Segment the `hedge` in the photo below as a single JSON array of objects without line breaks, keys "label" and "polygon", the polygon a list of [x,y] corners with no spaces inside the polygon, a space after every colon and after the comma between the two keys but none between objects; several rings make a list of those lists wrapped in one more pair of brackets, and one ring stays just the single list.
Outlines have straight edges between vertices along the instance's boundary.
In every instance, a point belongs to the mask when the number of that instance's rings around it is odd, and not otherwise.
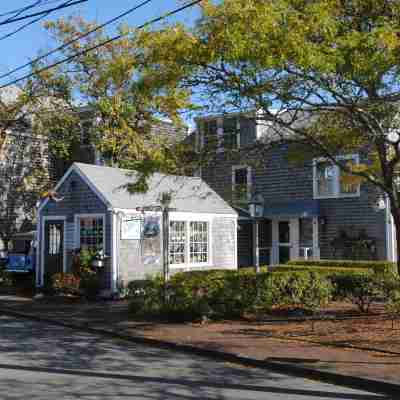
[{"label": "hedge", "polygon": [[286,265],[278,265],[271,268],[271,273],[286,272],[297,272],[301,271],[312,272],[324,275],[351,274],[365,274],[372,273],[373,269],[369,268],[365,268],[337,267],[331,266],[333,267],[320,266],[290,265],[284,264]]},{"label": "hedge", "polygon": [[303,260],[294,260],[289,262],[285,265],[300,266],[314,267],[335,268],[353,268],[372,269],[376,273],[397,273],[397,267],[396,263],[391,262],[387,261],[366,261],[344,260]]},{"label": "hedge", "polygon": [[207,272],[199,272],[179,273],[172,276],[166,287],[167,302],[164,297],[165,289],[160,276],[146,282],[133,282],[129,283],[130,310],[135,316],[160,317],[170,320],[192,320],[206,316],[210,318],[228,318],[241,316],[246,311],[255,312],[263,312],[268,311],[274,306],[287,306],[299,308],[312,312],[329,301],[333,292],[333,286],[330,279],[314,272],[304,271],[294,271],[275,273],[264,273],[257,274],[249,272],[221,271],[211,271]]}]

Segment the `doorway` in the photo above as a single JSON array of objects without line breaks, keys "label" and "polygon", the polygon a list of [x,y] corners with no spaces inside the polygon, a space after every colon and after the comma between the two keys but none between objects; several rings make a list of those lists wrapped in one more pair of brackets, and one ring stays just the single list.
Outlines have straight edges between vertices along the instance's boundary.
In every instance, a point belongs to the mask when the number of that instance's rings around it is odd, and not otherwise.
[{"label": "doorway", "polygon": [[279,240],[278,244],[279,252],[279,264],[286,264],[290,259],[290,250],[291,246],[290,239],[290,222],[288,221],[279,221],[278,226],[278,234]]},{"label": "doorway", "polygon": [[44,244],[45,242],[44,251],[44,269],[45,273],[52,275],[56,273],[60,273],[64,271],[64,225],[65,221],[62,219],[53,219],[51,220],[46,220],[44,224]]}]

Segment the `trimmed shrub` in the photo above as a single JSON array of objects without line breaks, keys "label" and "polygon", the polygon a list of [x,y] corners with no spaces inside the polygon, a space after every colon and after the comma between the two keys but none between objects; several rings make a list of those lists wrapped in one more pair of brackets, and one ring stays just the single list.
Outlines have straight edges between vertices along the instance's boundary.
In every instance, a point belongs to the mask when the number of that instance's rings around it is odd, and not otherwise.
[{"label": "trimmed shrub", "polygon": [[387,261],[364,261],[342,260],[292,260],[287,263],[287,265],[298,266],[316,267],[333,268],[349,268],[356,269],[360,268],[365,269],[370,269],[377,273],[397,273],[397,266],[395,263]]},{"label": "trimmed shrub", "polygon": [[225,271],[211,271],[199,273],[180,273],[173,276],[166,287],[167,299],[164,298],[164,286],[160,277],[144,282],[131,282],[129,286],[130,310],[134,315],[147,317],[156,316],[171,320],[190,320],[202,318],[227,318],[238,317],[247,311],[258,311],[269,310],[274,306],[281,305],[305,308],[312,312],[329,301],[332,291],[332,285],[326,277],[309,271],[264,273]]},{"label": "trimmed shrub", "polygon": [[323,275],[350,274],[363,274],[373,272],[369,269],[364,268],[336,267],[313,266],[303,265],[290,265],[284,264],[286,265],[278,265],[273,267],[271,271],[274,272],[302,272],[300,271],[306,272],[310,272],[317,273]]},{"label": "trimmed shrub", "polygon": [[338,275],[331,278],[336,288],[335,293],[336,298],[349,300],[358,307],[361,312],[368,312],[371,304],[381,293],[381,287],[378,278],[373,274],[361,274],[359,275]]},{"label": "trimmed shrub", "polygon": [[82,273],[80,277],[79,288],[80,293],[84,296],[89,300],[95,300],[99,296],[101,289],[101,282],[100,278],[96,273],[90,272]]}]

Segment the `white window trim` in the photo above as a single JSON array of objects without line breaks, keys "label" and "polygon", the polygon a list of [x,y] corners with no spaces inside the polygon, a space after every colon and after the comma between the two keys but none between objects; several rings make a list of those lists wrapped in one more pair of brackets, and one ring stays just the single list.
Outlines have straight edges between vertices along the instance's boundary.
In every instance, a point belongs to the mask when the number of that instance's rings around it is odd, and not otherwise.
[{"label": "white window trim", "polygon": [[106,254],[106,215],[101,213],[87,213],[85,214],[75,214],[74,217],[74,222],[75,226],[74,233],[74,240],[75,248],[78,249],[81,247],[80,242],[80,219],[85,218],[102,218],[103,224],[103,253]]},{"label": "white window trim", "polygon": [[[317,163],[329,161],[329,159],[325,157],[321,157],[313,160],[313,195],[314,199],[354,198],[360,196],[360,185],[358,185],[357,193],[340,193],[340,168],[335,164],[333,164],[335,173],[334,186],[334,193],[329,195],[318,195],[317,170]],[[334,157],[338,160],[355,160],[355,164],[359,164],[359,154],[350,154]]]},{"label": "white window trim", "polygon": [[46,221],[57,220],[63,220],[63,272],[66,273],[67,271],[67,260],[66,237],[67,232],[66,225],[66,216],[40,216],[41,230],[41,235],[39,243],[40,243],[40,254],[41,260],[40,264],[41,272],[41,285],[44,285],[44,273],[45,275],[44,266],[45,250],[46,244],[45,227]]},{"label": "white window trim", "polygon": [[234,165],[236,166],[232,166],[232,178],[231,176],[232,182],[232,194],[234,193],[235,187],[235,174],[236,170],[245,169],[247,169],[247,199],[250,200],[252,189],[252,168],[248,166],[244,165]]},{"label": "white window trim", "polygon": [[[168,266],[172,269],[199,268],[206,267],[210,267],[213,265],[212,238],[212,217],[205,215],[193,214],[193,215],[181,213],[174,213],[170,215],[169,222],[185,222],[185,262],[178,264],[171,264]],[[207,262],[201,263],[190,263],[190,222],[208,222],[208,253]]]}]

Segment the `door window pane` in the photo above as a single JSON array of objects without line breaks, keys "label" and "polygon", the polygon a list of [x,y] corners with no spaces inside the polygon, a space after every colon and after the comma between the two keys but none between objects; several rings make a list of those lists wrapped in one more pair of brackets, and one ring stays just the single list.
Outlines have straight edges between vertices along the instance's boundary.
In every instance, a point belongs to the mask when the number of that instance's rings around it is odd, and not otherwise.
[{"label": "door window pane", "polygon": [[61,231],[62,227],[58,224],[49,224],[49,231],[48,236],[49,234],[48,243],[49,243],[48,252],[49,255],[56,255],[60,254],[61,248]]}]

